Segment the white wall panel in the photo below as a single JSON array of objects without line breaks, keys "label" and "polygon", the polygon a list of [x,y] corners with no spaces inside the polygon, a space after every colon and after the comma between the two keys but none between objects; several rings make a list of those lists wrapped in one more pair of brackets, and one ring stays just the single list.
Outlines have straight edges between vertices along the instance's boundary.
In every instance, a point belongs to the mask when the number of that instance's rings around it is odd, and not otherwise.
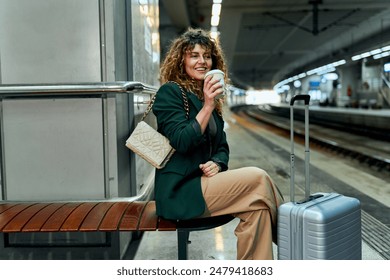
[{"label": "white wall panel", "polygon": [[102,102],[100,98],[75,98],[63,99],[57,98],[55,99],[31,99],[3,100],[4,147],[5,169],[5,181],[7,200],[31,200],[104,199],[104,175]]},{"label": "white wall panel", "polygon": [[100,49],[99,20],[99,9],[97,0],[49,0],[0,0],[0,44],[1,82],[5,84],[38,83],[94,82],[101,80]]}]

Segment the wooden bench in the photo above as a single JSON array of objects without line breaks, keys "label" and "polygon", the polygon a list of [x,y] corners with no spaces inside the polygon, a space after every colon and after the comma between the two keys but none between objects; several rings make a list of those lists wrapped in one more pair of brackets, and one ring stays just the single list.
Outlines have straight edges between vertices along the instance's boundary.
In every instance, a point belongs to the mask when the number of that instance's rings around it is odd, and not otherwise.
[{"label": "wooden bench", "polygon": [[154,201],[129,201],[65,202],[9,202],[5,201],[0,203],[0,232],[4,233],[31,232],[83,232],[100,231],[104,232],[115,231],[133,231],[137,232],[150,231],[177,231],[178,260],[186,260],[188,256],[188,251],[189,235],[191,231],[196,231],[214,228],[225,224],[232,220],[234,217],[230,215],[179,221],[167,220],[157,216]]}]

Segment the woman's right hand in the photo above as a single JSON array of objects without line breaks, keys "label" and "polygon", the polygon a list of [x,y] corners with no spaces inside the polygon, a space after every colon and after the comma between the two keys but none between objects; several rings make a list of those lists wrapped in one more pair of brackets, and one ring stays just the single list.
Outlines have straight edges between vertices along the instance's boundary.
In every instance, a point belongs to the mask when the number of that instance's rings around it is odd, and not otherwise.
[{"label": "woman's right hand", "polygon": [[203,89],[204,95],[204,103],[203,107],[199,112],[196,117],[196,119],[200,125],[202,134],[204,133],[206,129],[213,111],[215,109],[216,105],[215,97],[220,94],[224,92],[222,86],[218,80],[214,80],[211,76],[209,76],[205,78],[204,83]]},{"label": "woman's right hand", "polygon": [[205,77],[203,89],[204,95],[204,105],[212,107],[214,110],[215,106],[215,99],[217,95],[223,94],[224,90],[222,84],[218,81],[220,80],[214,79],[212,77],[212,75]]}]

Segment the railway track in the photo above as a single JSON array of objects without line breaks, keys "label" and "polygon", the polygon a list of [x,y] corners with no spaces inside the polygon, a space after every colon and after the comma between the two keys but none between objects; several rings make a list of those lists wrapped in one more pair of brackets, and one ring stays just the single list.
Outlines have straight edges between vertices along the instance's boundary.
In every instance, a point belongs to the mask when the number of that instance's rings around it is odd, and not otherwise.
[{"label": "railway track", "polygon": [[[347,157],[369,167],[370,168],[382,173],[387,173],[390,177],[390,155],[389,142],[381,139],[375,139],[359,134],[350,133],[350,129],[338,125],[338,129],[326,127],[312,123],[310,123],[310,140],[311,144],[318,148],[332,152],[344,157]],[[240,105],[232,108],[232,111],[238,114],[243,114],[257,121],[279,130],[281,134],[285,134],[286,137],[289,137],[290,124],[288,118],[276,114],[266,105],[262,106],[252,105]],[[297,120],[295,124],[295,135],[303,139],[304,133],[304,125],[302,121]],[[368,131],[366,135],[371,135]]]}]

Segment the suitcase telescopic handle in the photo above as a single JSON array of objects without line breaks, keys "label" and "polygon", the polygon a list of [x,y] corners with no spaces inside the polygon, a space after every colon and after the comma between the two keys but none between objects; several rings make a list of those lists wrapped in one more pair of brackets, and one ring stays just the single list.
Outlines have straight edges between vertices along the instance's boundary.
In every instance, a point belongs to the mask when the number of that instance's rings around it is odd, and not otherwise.
[{"label": "suitcase telescopic handle", "polygon": [[290,99],[290,105],[290,140],[291,144],[290,165],[290,172],[291,176],[290,181],[290,199],[293,203],[295,200],[295,164],[294,143],[294,119],[293,106],[296,100],[303,100],[305,105],[305,199],[308,199],[310,195],[309,164],[310,159],[309,140],[309,109],[310,95],[305,94],[303,95],[296,95]]},{"label": "suitcase telescopic handle", "polygon": [[310,95],[304,94],[306,95],[295,95],[295,96],[291,98],[290,103],[291,106],[293,106],[296,100],[304,100],[305,105],[309,105],[310,99]]}]

